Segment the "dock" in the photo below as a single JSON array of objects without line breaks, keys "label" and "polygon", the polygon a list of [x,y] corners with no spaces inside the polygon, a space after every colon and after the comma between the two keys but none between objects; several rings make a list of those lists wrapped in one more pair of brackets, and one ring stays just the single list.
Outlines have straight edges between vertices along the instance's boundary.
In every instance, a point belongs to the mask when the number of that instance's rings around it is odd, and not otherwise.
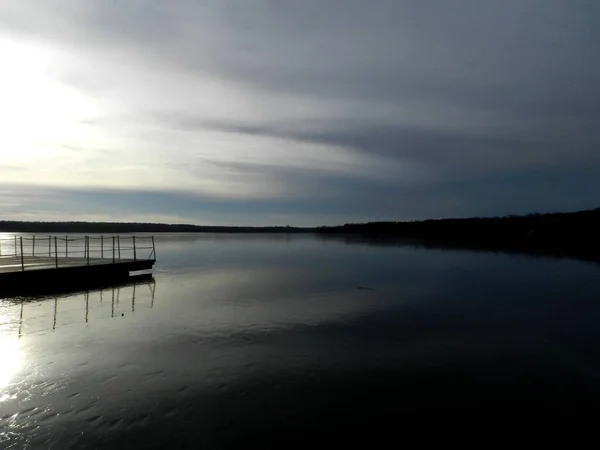
[{"label": "dock", "polygon": [[14,236],[0,240],[0,299],[13,296],[28,295],[32,293],[65,288],[83,289],[107,282],[117,282],[127,280],[133,273],[151,270],[156,262],[156,250],[153,236],[45,236]]}]

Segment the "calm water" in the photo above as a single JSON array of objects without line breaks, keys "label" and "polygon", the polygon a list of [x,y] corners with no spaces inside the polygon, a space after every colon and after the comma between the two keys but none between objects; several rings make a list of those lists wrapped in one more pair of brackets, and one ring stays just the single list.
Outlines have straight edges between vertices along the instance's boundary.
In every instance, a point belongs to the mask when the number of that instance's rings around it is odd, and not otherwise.
[{"label": "calm water", "polygon": [[255,235],[162,235],[157,238],[158,262],[153,279],[102,291],[22,302],[17,299],[0,301],[0,448],[178,448],[277,447],[317,443],[327,438],[339,443],[366,437],[371,441],[392,436],[408,418],[432,422],[480,415],[533,413],[574,414],[600,405],[600,265],[502,254],[420,249],[402,245],[374,246],[312,236]]}]

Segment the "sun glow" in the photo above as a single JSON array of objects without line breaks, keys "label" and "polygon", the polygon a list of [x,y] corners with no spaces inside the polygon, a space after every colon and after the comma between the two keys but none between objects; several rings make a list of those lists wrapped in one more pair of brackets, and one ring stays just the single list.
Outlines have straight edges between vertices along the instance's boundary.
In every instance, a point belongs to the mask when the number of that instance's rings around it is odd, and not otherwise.
[{"label": "sun glow", "polygon": [[85,139],[88,131],[81,121],[95,113],[96,107],[93,101],[77,91],[62,84],[51,76],[55,62],[59,56],[42,47],[0,38],[0,57],[2,68],[0,76],[0,155],[2,163],[7,165],[26,164],[40,158],[57,156],[61,149],[61,145],[74,143]]}]

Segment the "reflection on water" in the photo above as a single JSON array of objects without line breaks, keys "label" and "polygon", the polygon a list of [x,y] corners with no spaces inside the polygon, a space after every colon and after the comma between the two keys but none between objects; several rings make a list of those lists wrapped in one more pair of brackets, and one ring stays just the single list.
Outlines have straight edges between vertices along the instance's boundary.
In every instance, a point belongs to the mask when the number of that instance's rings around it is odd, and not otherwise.
[{"label": "reflection on water", "polygon": [[[110,317],[115,317],[115,301],[118,307],[120,301],[126,299],[131,306],[131,313],[135,312],[136,304],[136,294],[140,288],[147,288],[149,295],[144,296],[150,308],[154,308],[154,302],[156,285],[152,275],[135,277],[130,281],[113,285],[103,289],[82,292],[78,294],[70,293],[63,296],[8,299],[2,301],[0,312],[0,377],[0,402],[16,397],[3,391],[11,382],[21,369],[24,357],[20,342],[21,338],[29,333],[36,335],[50,329],[55,332],[58,324],[72,325],[79,312],[81,321],[88,323],[94,317],[103,318],[108,307],[103,302],[103,298],[108,295],[112,298],[110,306]],[[66,304],[65,321],[59,320],[61,309],[60,304]]]},{"label": "reflection on water", "polygon": [[[1,360],[0,371],[0,402],[8,399],[9,398],[7,394],[2,394],[2,389],[9,385],[15,375],[17,374],[21,367],[22,357],[18,339],[14,336],[6,335],[0,333],[0,356]],[[0,318],[1,321],[4,318]]]},{"label": "reflection on water", "polygon": [[[67,296],[60,297],[56,295],[52,297],[47,296],[32,298],[4,299],[4,309],[8,309],[8,304],[19,305],[18,324],[18,338],[22,335],[24,327],[24,318],[28,319],[28,311],[35,310],[35,316],[29,319],[37,321],[48,316],[47,311],[51,300],[53,305],[52,324],[52,330],[56,329],[58,316],[60,311],[59,306],[61,302],[66,302],[68,298],[83,296],[83,303],[81,307],[85,323],[90,321],[90,306],[92,310],[91,317],[102,316],[105,308],[103,299],[107,296],[111,297],[110,308],[110,318],[115,316],[115,304],[119,304],[124,296],[131,305],[131,312],[135,312],[136,300],[136,290],[138,286],[147,288],[150,293],[150,308],[154,308],[155,288],[155,281],[152,275],[135,277],[133,281],[115,284],[103,289],[93,290],[87,290],[82,293],[76,294],[71,293]],[[8,316],[0,326],[10,328]],[[73,319],[73,314],[76,308],[69,308],[69,320]],[[35,328],[36,333],[44,328]]]},{"label": "reflection on water", "polygon": [[0,336],[7,341],[7,360],[14,360],[1,375],[0,444],[37,448],[216,448],[310,444],[324,436],[334,437],[336,443],[351,443],[360,435],[383,437],[397,431],[407,417],[432,422],[436,416],[457,417],[470,408],[490,414],[508,409],[511,415],[539,410],[555,414],[600,406],[600,305],[599,266],[575,261],[417,248],[409,246],[373,246],[305,236],[208,235],[161,235],[157,240],[159,258],[154,281],[50,298],[0,303]]}]

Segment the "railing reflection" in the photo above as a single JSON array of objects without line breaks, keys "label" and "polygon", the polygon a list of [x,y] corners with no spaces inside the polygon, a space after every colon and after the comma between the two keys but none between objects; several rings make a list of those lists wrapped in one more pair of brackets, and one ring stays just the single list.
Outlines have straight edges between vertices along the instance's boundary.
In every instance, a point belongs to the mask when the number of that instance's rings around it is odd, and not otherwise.
[{"label": "railing reflection", "polygon": [[[104,295],[108,293],[111,298],[111,308],[110,317],[113,318],[117,315],[115,305],[119,305],[123,293],[126,293],[131,302],[131,312],[135,313],[140,288],[148,289],[149,302],[147,304],[151,309],[154,308],[156,287],[156,282],[152,274],[137,276],[127,282],[107,286],[99,289],[74,292],[69,292],[68,294],[40,297],[24,298],[9,300],[13,304],[18,303],[20,310],[18,315],[19,319],[18,333],[19,339],[24,333],[24,323],[27,317],[27,310],[31,309],[35,311],[40,302],[44,303],[49,300],[53,301],[52,324],[52,331],[56,330],[60,311],[60,303],[68,300],[72,305],[73,297],[81,296],[84,304],[84,308],[82,321],[87,324],[91,321],[90,314],[90,304],[93,297],[97,295],[101,309],[104,302]],[[29,317],[28,320],[44,318],[37,313],[36,316]],[[72,309],[68,312],[73,313]]]}]

